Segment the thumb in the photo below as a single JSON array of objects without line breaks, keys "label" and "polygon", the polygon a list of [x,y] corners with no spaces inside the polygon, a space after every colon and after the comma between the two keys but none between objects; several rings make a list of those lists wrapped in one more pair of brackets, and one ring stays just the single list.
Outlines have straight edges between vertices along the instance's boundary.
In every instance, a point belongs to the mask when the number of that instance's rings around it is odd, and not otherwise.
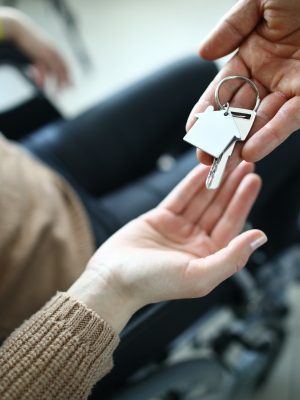
[{"label": "thumb", "polygon": [[258,0],[240,0],[221,20],[211,34],[204,41],[200,47],[199,53],[203,58],[211,60],[225,56],[234,51],[250,32],[255,28],[261,17],[261,10]]},{"label": "thumb", "polygon": [[207,257],[200,259],[195,259],[190,262],[188,269],[193,286],[197,285],[198,289],[194,287],[193,293],[196,293],[196,296],[203,296],[207,294],[222,282],[244,267],[252,253],[258,248],[267,242],[267,237],[261,230],[250,230],[241,234],[232,240],[226,247]]}]

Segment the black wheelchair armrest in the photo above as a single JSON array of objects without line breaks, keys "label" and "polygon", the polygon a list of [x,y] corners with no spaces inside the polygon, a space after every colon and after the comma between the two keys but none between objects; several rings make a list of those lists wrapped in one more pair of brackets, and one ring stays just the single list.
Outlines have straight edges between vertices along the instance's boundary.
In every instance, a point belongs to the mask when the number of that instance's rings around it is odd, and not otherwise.
[{"label": "black wheelchair armrest", "polygon": [[3,42],[0,46],[0,68],[8,65],[16,70],[28,85],[28,82],[33,88],[33,96],[28,100],[3,111],[0,110],[0,131],[8,138],[14,140],[18,140],[51,122],[62,119],[62,115],[55,107],[45,95],[41,89],[32,81],[26,72],[26,69],[30,63],[30,61],[13,43],[7,42]]},{"label": "black wheelchair armrest", "polygon": [[112,394],[118,387],[122,387],[128,378],[141,367],[156,360],[163,355],[164,355],[173,340],[198,321],[205,317],[208,313],[217,308],[226,305],[230,307],[235,304],[242,305],[244,301],[247,301],[244,294],[245,288],[241,286],[240,282],[231,278],[218,287],[209,295],[203,298],[190,299],[164,302],[154,305],[148,307],[129,323],[121,335],[121,342],[114,355],[115,366],[111,372],[94,387],[93,394],[90,399],[94,399]]},{"label": "black wheelchair armrest", "polygon": [[14,66],[22,67],[26,66],[30,64],[30,61],[28,57],[17,47],[16,47],[14,43],[9,41],[5,41],[1,43],[0,48],[0,64],[4,63],[11,64],[16,65]]}]

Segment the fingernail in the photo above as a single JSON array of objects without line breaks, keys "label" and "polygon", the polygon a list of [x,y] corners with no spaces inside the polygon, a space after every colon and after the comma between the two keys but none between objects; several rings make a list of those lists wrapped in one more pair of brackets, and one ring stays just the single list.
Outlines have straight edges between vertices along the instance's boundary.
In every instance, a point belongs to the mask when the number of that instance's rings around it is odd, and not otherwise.
[{"label": "fingernail", "polygon": [[268,239],[266,235],[264,235],[260,237],[253,241],[250,246],[251,246],[252,251],[254,251],[260,247],[268,241]]}]

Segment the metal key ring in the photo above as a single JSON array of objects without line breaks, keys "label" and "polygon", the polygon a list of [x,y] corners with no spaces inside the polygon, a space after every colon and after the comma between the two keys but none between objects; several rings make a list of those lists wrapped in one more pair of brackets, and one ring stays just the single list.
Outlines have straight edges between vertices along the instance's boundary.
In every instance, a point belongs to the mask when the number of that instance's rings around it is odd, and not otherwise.
[{"label": "metal key ring", "polygon": [[223,110],[225,109],[224,105],[221,104],[219,97],[219,90],[223,83],[229,80],[237,79],[241,79],[245,81],[255,90],[256,94],[256,103],[254,107],[253,111],[257,111],[258,108],[260,103],[259,91],[256,85],[253,81],[246,77],[237,75],[235,76],[229,76],[222,79],[218,84],[215,90],[215,101],[221,110]]}]

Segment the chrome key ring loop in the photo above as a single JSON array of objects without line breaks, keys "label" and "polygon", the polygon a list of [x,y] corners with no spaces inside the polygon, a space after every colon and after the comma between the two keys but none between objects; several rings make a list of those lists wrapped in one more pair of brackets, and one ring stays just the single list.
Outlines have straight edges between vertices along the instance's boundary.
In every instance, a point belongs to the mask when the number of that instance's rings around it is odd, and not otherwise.
[{"label": "chrome key ring loop", "polygon": [[221,110],[225,110],[226,106],[229,103],[225,103],[225,105],[222,105],[219,98],[219,91],[221,87],[226,81],[231,80],[237,79],[241,79],[245,81],[253,88],[256,93],[256,103],[254,107],[253,111],[257,111],[258,108],[261,100],[260,99],[258,87],[256,85],[253,81],[246,77],[237,75],[233,75],[235,76],[229,76],[222,79],[218,84],[215,90],[215,101]]}]

